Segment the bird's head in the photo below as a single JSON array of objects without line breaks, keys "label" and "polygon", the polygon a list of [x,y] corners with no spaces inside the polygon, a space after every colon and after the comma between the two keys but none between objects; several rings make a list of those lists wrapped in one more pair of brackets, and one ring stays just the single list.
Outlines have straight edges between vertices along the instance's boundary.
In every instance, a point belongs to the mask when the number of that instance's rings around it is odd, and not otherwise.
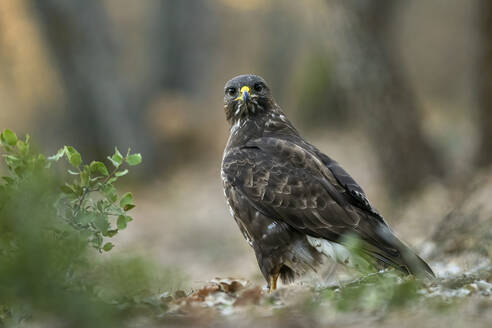
[{"label": "bird's head", "polygon": [[225,84],[224,107],[227,120],[231,123],[243,117],[250,117],[256,115],[269,109],[274,103],[270,90],[262,77],[255,75],[240,75],[230,80]]}]

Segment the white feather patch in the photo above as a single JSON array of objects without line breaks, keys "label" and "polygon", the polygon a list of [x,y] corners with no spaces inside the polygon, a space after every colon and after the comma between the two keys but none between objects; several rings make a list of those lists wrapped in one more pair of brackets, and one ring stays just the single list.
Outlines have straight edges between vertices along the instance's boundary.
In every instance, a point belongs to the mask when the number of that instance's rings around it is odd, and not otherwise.
[{"label": "white feather patch", "polygon": [[335,261],[346,265],[353,266],[354,262],[353,256],[347,248],[343,245],[320,238],[310,237],[312,236],[307,236],[308,242],[319,252],[329,257]]}]

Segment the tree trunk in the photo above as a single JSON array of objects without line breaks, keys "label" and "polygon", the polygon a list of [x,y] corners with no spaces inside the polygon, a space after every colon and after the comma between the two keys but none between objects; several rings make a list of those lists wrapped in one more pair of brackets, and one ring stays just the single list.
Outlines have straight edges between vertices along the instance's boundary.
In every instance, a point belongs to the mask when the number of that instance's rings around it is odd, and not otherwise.
[{"label": "tree trunk", "polygon": [[486,167],[492,164],[492,3],[488,0],[482,0],[479,5],[479,21],[481,33],[481,40],[480,44],[481,50],[477,74],[478,78],[478,84],[479,120],[478,124],[480,131],[480,143],[476,159],[479,167]]},{"label": "tree trunk", "polygon": [[118,50],[102,3],[97,0],[74,1],[52,0],[32,1],[32,6],[36,14],[56,67],[62,79],[66,96],[66,117],[63,130],[66,140],[78,148],[91,159],[96,158],[100,159],[117,145],[125,152],[127,147],[131,147],[148,156],[152,154],[149,139],[145,135],[145,130],[140,124],[136,99],[125,83],[118,69]]},{"label": "tree trunk", "polygon": [[349,107],[361,124],[377,153],[385,180],[391,193],[397,197],[406,196],[418,190],[425,182],[428,177],[443,175],[442,164],[435,152],[422,132],[421,120],[417,103],[395,52],[391,46],[391,22],[397,5],[396,1],[386,1],[348,0],[339,2],[328,1],[332,18],[329,32],[331,45],[330,49],[336,56],[336,65],[339,78],[348,95]]}]

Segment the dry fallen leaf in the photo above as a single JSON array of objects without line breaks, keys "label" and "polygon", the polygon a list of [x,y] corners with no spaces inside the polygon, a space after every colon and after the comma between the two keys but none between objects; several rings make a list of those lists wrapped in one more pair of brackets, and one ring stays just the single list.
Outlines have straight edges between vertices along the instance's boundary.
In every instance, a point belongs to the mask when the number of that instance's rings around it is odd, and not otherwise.
[{"label": "dry fallen leaf", "polygon": [[213,284],[215,285],[208,285],[196,291],[187,298],[188,303],[189,302],[203,302],[207,296],[214,293],[219,292],[221,289],[219,285]]},{"label": "dry fallen leaf", "polygon": [[233,306],[242,306],[250,304],[258,304],[260,301],[262,294],[262,290],[259,286],[255,286],[255,287],[250,288],[243,291],[238,297],[234,303]]}]

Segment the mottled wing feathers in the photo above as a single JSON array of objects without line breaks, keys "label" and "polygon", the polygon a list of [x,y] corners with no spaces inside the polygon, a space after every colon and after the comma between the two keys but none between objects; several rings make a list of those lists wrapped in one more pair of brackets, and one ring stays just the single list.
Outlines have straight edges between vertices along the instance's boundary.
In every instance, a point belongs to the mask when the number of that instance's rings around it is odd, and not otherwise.
[{"label": "mottled wing feathers", "polygon": [[[306,149],[296,143],[281,139],[264,137],[247,142],[245,146],[229,149],[223,161],[223,174],[234,194],[248,201],[249,205],[266,217],[278,222],[285,223],[297,230],[311,236],[324,238],[331,241],[338,241],[345,235],[353,233],[364,241],[363,250],[382,262],[398,268],[405,272],[418,272],[425,263],[394,236],[382,218],[369,205],[362,190],[348,174],[334,161],[326,162],[310,149]],[[358,193],[358,198],[347,197],[346,193],[352,190]]]},{"label": "mottled wing feathers", "polygon": [[273,138],[262,138],[248,142],[245,147],[230,150],[224,159],[223,168],[224,172],[232,186],[250,200],[252,206],[268,216],[287,223],[296,229],[314,236],[337,240],[340,236],[357,227],[360,219],[359,215],[343,195],[343,189],[323,163],[310,152],[293,143],[284,140]]},{"label": "mottled wing feathers", "polygon": [[372,207],[363,190],[353,178],[335,161],[328,156],[316,150],[316,154],[325,165],[329,169],[336,179],[341,186],[346,190],[346,194],[347,198],[352,204],[370,212],[376,217],[380,219],[385,224],[384,220],[380,214]]}]

